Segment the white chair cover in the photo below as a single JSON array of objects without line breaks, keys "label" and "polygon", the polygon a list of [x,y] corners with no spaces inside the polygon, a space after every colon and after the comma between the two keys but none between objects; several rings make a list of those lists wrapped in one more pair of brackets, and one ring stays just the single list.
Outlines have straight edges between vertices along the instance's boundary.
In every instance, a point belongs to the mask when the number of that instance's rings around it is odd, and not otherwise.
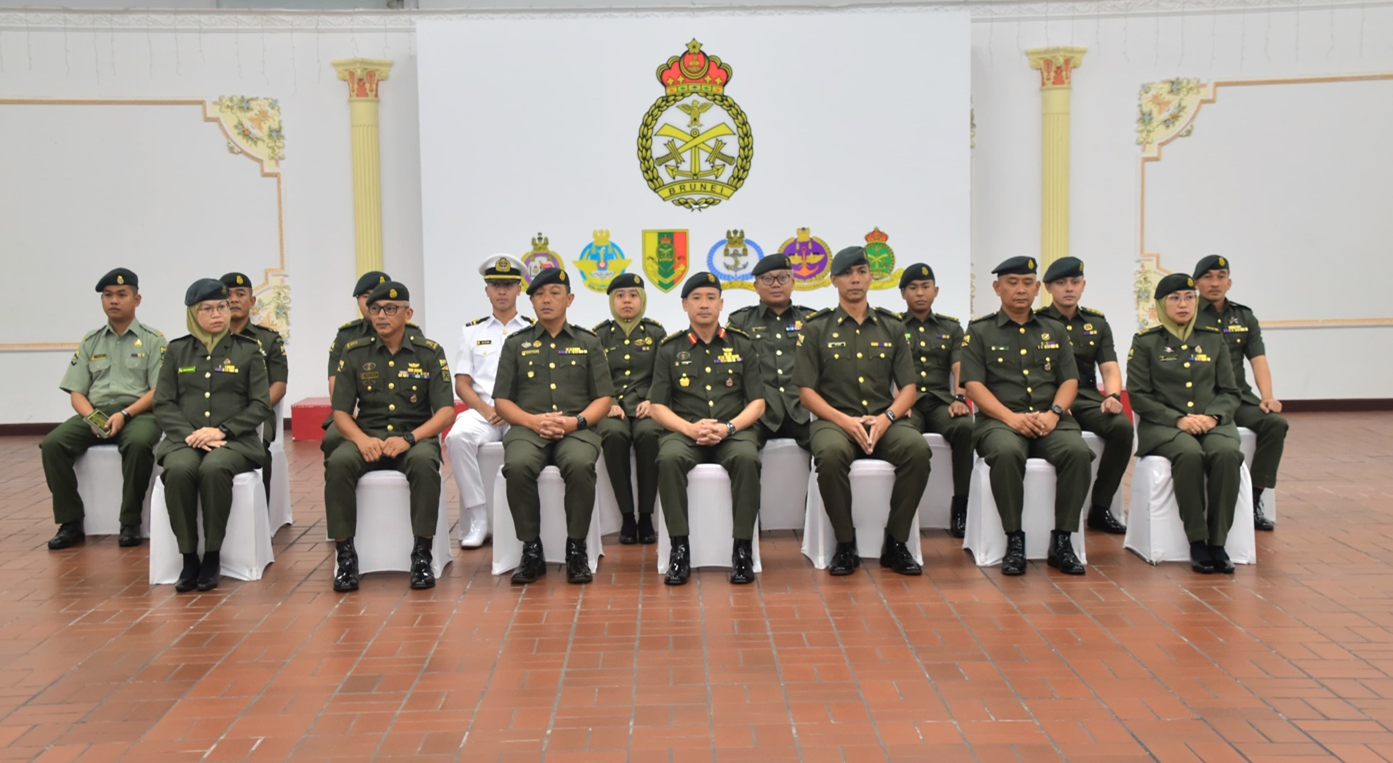
[{"label": "white chair cover", "polygon": [[[1248,428],[1238,427],[1240,438],[1240,448],[1244,456],[1245,466],[1250,469],[1255,452],[1256,444],[1256,433]],[[1275,522],[1277,518],[1277,498],[1275,488],[1266,488],[1263,495],[1263,513],[1266,518]],[[1240,502],[1236,517],[1240,515],[1247,517],[1249,508],[1252,504],[1251,495],[1247,500]]]},{"label": "white chair cover", "polygon": [[[730,568],[733,542],[733,509],[729,476],[723,467],[717,464],[699,464],[690,471],[688,477],[688,507],[689,541],[692,569],[707,567]],[[657,554],[657,569],[659,574],[666,574],[669,566],[671,544],[660,499],[655,509],[655,520],[659,534]],[[762,571],[759,541],[760,523],[757,518],[752,541],[753,567],[756,574]]]},{"label": "white chair cover", "polygon": [[808,477],[811,466],[811,455],[800,447],[795,440],[787,438],[770,439],[761,450],[761,504],[759,523],[763,530],[798,530],[804,527],[807,502]]},{"label": "white chair cover", "polygon": [[272,469],[269,504],[270,525],[274,531],[285,525],[293,525],[289,479],[289,462],[284,446],[286,435],[284,431],[283,419],[284,399],[274,407],[275,414],[276,438],[269,447],[272,464]]},{"label": "white chair cover", "polygon": [[[1166,561],[1189,562],[1189,545],[1176,501],[1170,460],[1160,456],[1149,456],[1136,460],[1132,479],[1131,510],[1124,545],[1153,565]],[[1224,547],[1234,564],[1256,564],[1255,527],[1241,507],[1251,506],[1251,480],[1248,468],[1245,464],[1241,469],[1241,480],[1235,517]]]},{"label": "white chair cover", "polygon": [[[541,539],[545,558],[548,564],[564,564],[567,532],[564,504],[565,486],[558,467],[546,466],[539,477]],[[493,479],[493,551],[492,574],[502,575],[516,568],[521,560],[523,545],[517,538],[506,490],[506,480],[501,476],[501,463]],[[603,555],[601,525],[593,514],[586,540],[590,568],[593,573],[597,571],[599,558]],[[604,467],[597,463],[597,475]],[[597,506],[599,492],[597,483]],[[481,470],[483,461],[481,452]]]},{"label": "white chair cover", "polygon": [[[862,558],[878,558],[882,550],[885,529],[890,510],[890,500],[895,474],[894,466],[888,462],[876,459],[857,459],[851,466],[850,473],[852,500],[852,516],[856,531],[857,550]],[[827,568],[835,551],[836,539],[817,484],[816,472],[809,473],[802,553],[819,569]],[[911,525],[907,545],[917,563],[923,564],[919,514],[917,510]]]},{"label": "white chair cover", "polygon": [[[1082,436],[1085,442],[1093,452],[1094,457],[1091,463],[1091,474],[1089,498],[1085,502],[1083,509],[1083,522],[1087,520],[1087,513],[1091,506],[1092,489],[1098,475],[1099,463],[1103,453],[1104,441],[1100,436],[1090,432],[1082,432]],[[1113,516],[1120,522],[1126,523],[1126,515],[1122,498],[1122,491],[1119,487],[1109,508]]]},{"label": "white chair cover", "polygon": [[[1006,551],[1007,541],[990,484],[990,466],[978,455],[974,464],[963,548],[972,552],[978,566],[1000,565]],[[1046,559],[1051,532],[1054,528],[1054,510],[1056,473],[1054,467],[1043,459],[1031,458],[1026,461],[1022,528],[1026,535],[1026,555],[1028,559]],[[1081,531],[1071,534],[1073,548],[1080,561],[1086,564],[1085,537]]]},{"label": "white chair cover", "polygon": [[[92,446],[74,462],[74,471],[78,484],[78,491],[84,505],[84,532],[88,535],[117,535],[120,530],[120,509],[123,484],[121,469],[121,457],[115,442]],[[151,490],[147,489],[142,507],[142,533],[146,538],[150,536]],[[156,482],[162,468],[156,464],[152,473],[152,487]]]},{"label": "white chair cover", "polygon": [[[233,480],[233,498],[226,533],[220,554],[221,574],[228,577],[249,581],[261,579],[265,567],[275,561],[261,469],[237,474]],[[169,517],[163,480],[157,480],[152,491],[152,510],[150,520],[149,579],[151,585],[175,584],[182,569],[182,560]],[[200,557],[204,550],[201,505],[198,512],[199,543],[198,550]]]},{"label": "white chair cover", "polygon": [[[608,475],[605,457],[602,451],[596,463],[597,477],[597,507],[592,523],[598,523],[601,535],[616,533],[622,528],[622,515],[619,509],[613,485]],[[637,504],[638,493],[636,481],[637,469],[636,460],[631,452],[630,461],[630,488]]]},{"label": "white chair cover", "polygon": [[943,436],[935,433],[925,433],[924,438],[929,445],[932,454],[930,478],[918,508],[918,520],[922,528],[949,529],[951,521],[951,506],[953,493],[951,448]]},{"label": "white chair cover", "polygon": [[[359,480],[356,491],[358,512],[355,546],[359,559],[359,572],[363,574],[385,571],[410,572],[411,554],[415,540],[410,517],[410,488],[405,475],[395,470],[380,470],[366,473]],[[452,560],[445,492],[442,488],[435,531],[432,541],[432,568],[437,578]]]}]

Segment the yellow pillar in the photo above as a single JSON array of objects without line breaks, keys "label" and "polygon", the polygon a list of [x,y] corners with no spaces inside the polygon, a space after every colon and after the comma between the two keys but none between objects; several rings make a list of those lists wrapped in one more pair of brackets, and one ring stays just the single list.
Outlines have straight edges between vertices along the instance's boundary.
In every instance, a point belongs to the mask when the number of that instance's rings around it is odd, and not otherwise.
[{"label": "yellow pillar", "polygon": [[356,58],[332,62],[339,78],[349,84],[350,121],[351,125],[356,267],[358,275],[373,270],[381,270],[383,266],[383,248],[379,132],[378,83],[388,79],[393,61]]},{"label": "yellow pillar", "polygon": [[[1026,51],[1031,67],[1040,71],[1042,116],[1042,187],[1040,269],[1041,275],[1056,260],[1069,255],[1070,120],[1072,71],[1081,66],[1085,47],[1051,47]],[[1048,292],[1041,290],[1041,305],[1048,305],[1050,301]]]}]

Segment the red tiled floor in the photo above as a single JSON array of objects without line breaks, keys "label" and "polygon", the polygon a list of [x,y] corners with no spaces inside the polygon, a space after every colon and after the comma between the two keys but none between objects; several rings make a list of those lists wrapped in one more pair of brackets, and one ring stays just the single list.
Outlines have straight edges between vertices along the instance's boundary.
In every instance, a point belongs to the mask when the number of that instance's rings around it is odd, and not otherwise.
[{"label": "red tiled floor", "polygon": [[655,572],[655,547],[608,545],[595,584],[574,588],[557,573],[524,591],[490,575],[490,550],[458,551],[435,590],[413,593],[402,574],[367,575],[358,594],[331,592],[332,546],[322,541],[322,472],[316,443],[290,444],[295,524],[276,533],[276,561],[255,584],[227,580],[210,595],[181,595],[146,583],[147,549],[121,549],[108,537],[56,554],[42,548],[53,529],[34,437],[0,442],[0,760],[359,760],[373,758],[486,761],[1077,760],[1393,760],[1393,423],[1391,414],[1297,414],[1283,469],[1277,532],[1259,535],[1260,564],[1229,577],[1194,576],[1185,565],[1148,566],[1122,547],[1118,537],[1089,534],[1089,574],[1070,579],[1035,563],[1023,579],[979,569],[944,532],[925,531],[925,577],[905,580],[871,565],[849,578],[832,578],[808,566],[793,532],[762,537],[763,572],[756,587],[731,588],[720,570],[698,571],[686,588],[667,588]]}]

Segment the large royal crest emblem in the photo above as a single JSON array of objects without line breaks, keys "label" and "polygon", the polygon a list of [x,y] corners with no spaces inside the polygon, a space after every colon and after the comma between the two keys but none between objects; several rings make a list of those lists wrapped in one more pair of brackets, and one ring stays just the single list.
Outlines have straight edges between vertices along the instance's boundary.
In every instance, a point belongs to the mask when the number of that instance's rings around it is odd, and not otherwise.
[{"label": "large royal crest emblem", "polygon": [[743,111],[724,91],[732,76],[732,69],[718,57],[705,54],[696,40],[690,41],[684,54],[672,57],[656,71],[665,92],[646,113],[639,130],[638,151],[641,172],[649,187],[663,200],[691,210],[703,210],[730,198],[742,186],[750,171],[753,154],[752,131]]},{"label": "large royal crest emblem", "polygon": [[779,252],[787,256],[791,266],[796,290],[810,290],[827,285],[830,281],[829,270],[832,253],[830,248],[823,239],[812,236],[809,228],[798,228],[795,237],[787,240],[779,247]]},{"label": "large royal crest emblem", "polygon": [[523,275],[526,282],[530,284],[533,278],[545,268],[562,268],[563,264],[559,254],[549,249],[549,241],[540,231],[531,242],[531,250],[523,255],[521,259],[525,267]]},{"label": "large royal crest emblem", "polygon": [[644,230],[643,235],[643,266],[652,283],[665,292],[671,291],[685,276],[688,268],[688,232],[684,230]]},{"label": "large royal crest emblem", "polygon": [[895,269],[895,258],[892,248],[887,244],[888,236],[877,227],[864,237],[866,242],[865,251],[869,269],[872,277],[871,289],[898,288],[902,270]]},{"label": "large royal crest emblem", "polygon": [[580,255],[574,262],[586,286],[598,292],[605,292],[613,278],[624,272],[631,261],[625,258],[622,250],[618,245],[611,242],[609,230],[595,230],[593,234],[593,241],[585,246]]},{"label": "large royal crest emblem", "polygon": [[707,269],[721,280],[724,288],[754,289],[754,280],[751,272],[754,266],[764,255],[762,247],[756,242],[745,237],[744,230],[731,230],[726,232],[726,237],[718,241],[709,248],[707,259]]}]

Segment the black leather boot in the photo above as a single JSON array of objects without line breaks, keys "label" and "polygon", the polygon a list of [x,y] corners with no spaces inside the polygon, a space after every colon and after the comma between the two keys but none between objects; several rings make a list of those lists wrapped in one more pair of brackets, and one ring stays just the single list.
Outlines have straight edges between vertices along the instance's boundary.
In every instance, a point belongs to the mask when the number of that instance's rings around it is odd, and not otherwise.
[{"label": "black leather boot", "polygon": [[846,543],[838,542],[828,569],[830,576],[845,576],[853,574],[860,565],[860,557],[855,540]]},{"label": "black leather boot", "polygon": [[733,543],[732,562],[732,570],[729,577],[729,583],[740,585],[753,583],[755,579],[752,540],[745,540],[735,539]]},{"label": "black leather boot", "polygon": [[1212,574],[1216,572],[1213,559],[1210,553],[1210,546],[1203,540],[1190,542],[1190,553],[1192,570],[1201,574]]},{"label": "black leather boot", "polygon": [[1262,507],[1262,500],[1264,488],[1253,488],[1253,503],[1254,525],[1255,529],[1259,531],[1271,531],[1275,529],[1275,522],[1269,519],[1264,515]]},{"label": "black leather boot", "polygon": [[951,536],[955,538],[965,538],[967,506],[968,500],[967,496],[954,496],[952,499],[949,531]]},{"label": "black leather boot", "polygon": [[433,588],[437,582],[432,566],[433,557],[432,550],[432,539],[418,536],[417,535],[411,556],[410,588],[415,589],[426,589]]},{"label": "black leather boot", "polygon": [[895,540],[887,527],[884,538],[880,560],[881,568],[888,568],[901,575],[917,576],[922,574],[922,566],[914,560],[912,553],[907,547],[906,543]]},{"label": "black leather boot", "polygon": [[650,513],[646,514],[640,513],[638,521],[638,534],[639,542],[644,545],[650,545],[656,543],[658,536],[653,524],[653,515]]},{"label": "black leather boot", "polygon": [[1025,534],[1022,530],[1011,533],[1007,533],[1007,548],[1002,563],[1002,571],[1004,575],[1011,576],[1025,575],[1027,569],[1025,549]]},{"label": "black leather boot", "polygon": [[194,590],[197,584],[197,578],[200,566],[200,561],[197,553],[182,554],[183,566],[180,574],[175,584],[175,591],[182,593]]},{"label": "black leather boot", "polygon": [[1090,509],[1087,520],[1087,526],[1092,529],[1111,534],[1125,534],[1127,528],[1117,520],[1108,508],[1094,505]]},{"label": "black leather boot", "polygon": [[684,585],[690,577],[690,548],[687,536],[672,536],[671,541],[669,568],[664,579],[665,585],[676,586]]},{"label": "black leather boot", "polygon": [[140,525],[121,525],[117,544],[121,547],[135,547],[140,546],[143,540],[141,534]]},{"label": "black leather boot", "polygon": [[1047,555],[1047,565],[1069,575],[1083,575],[1087,572],[1084,564],[1079,560],[1072,546],[1071,533],[1067,531],[1053,530],[1051,534],[1050,546]]},{"label": "black leather boot", "polygon": [[358,589],[360,580],[359,576],[358,559],[352,537],[342,541],[336,541],[336,557],[337,567],[333,580],[333,590],[337,592],[350,592]]},{"label": "black leather boot", "polygon": [[1235,571],[1235,566],[1227,554],[1226,550],[1223,546],[1209,545],[1208,550],[1212,563],[1213,568],[1215,572],[1226,574],[1233,574]]},{"label": "black leather boot", "polygon": [[218,586],[220,575],[220,551],[208,551],[204,554],[199,571],[197,581],[197,590],[202,591],[210,591]]},{"label": "black leather boot", "polygon": [[633,514],[625,514],[622,518],[622,524],[619,534],[619,541],[621,545],[635,545],[638,541],[638,528]]},{"label": "black leather boot", "polygon": [[593,579],[593,575],[590,569],[589,565],[586,541],[568,538],[566,542],[566,570],[568,583],[575,584],[583,584],[590,583]]},{"label": "black leather boot", "polygon": [[85,535],[83,527],[83,521],[61,523],[55,535],[48,542],[48,549],[53,550],[60,550],[69,548],[85,541]]},{"label": "black leather boot", "polygon": [[511,577],[512,584],[517,585],[530,584],[546,574],[546,563],[541,541],[539,537],[524,543],[521,561]]}]

